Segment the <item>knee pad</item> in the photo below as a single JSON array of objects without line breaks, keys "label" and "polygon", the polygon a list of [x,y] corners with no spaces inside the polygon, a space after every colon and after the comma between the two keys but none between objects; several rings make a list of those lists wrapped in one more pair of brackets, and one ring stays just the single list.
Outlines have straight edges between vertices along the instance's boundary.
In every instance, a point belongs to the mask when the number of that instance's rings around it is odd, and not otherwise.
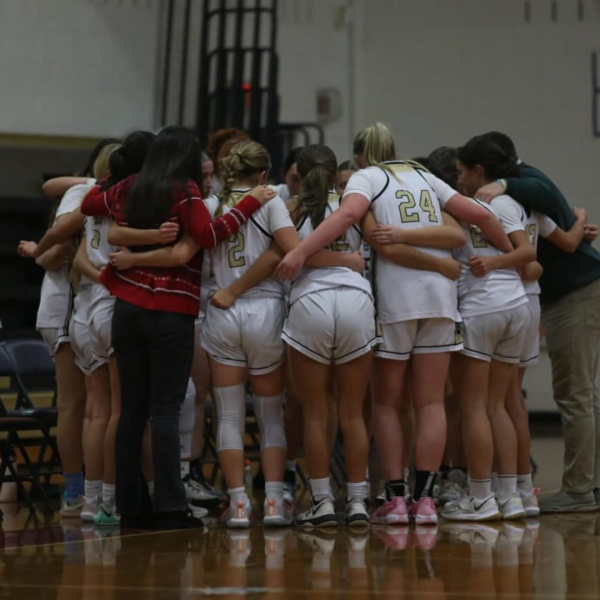
[{"label": "knee pad", "polygon": [[191,454],[192,440],[195,418],[195,387],[190,377],[188,384],[185,399],[180,411],[179,426],[180,448],[180,459],[190,458]]},{"label": "knee pad", "polygon": [[235,386],[225,387],[214,387],[213,392],[218,416],[217,439],[217,451],[230,450],[244,450],[245,413],[245,406],[246,392],[244,383]]},{"label": "knee pad", "polygon": [[255,416],[259,429],[261,437],[261,450],[272,447],[287,448],[287,444],[283,416],[283,408],[285,397],[284,393],[279,395],[268,397],[255,395],[253,399],[254,405]]}]

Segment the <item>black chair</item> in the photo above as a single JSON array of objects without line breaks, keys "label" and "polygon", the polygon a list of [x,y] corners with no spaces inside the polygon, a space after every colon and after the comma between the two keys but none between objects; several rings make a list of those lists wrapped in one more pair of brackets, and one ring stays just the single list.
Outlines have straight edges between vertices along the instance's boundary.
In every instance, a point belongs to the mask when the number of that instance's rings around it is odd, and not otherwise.
[{"label": "black chair", "polygon": [[[0,490],[4,482],[16,482],[20,494],[25,500],[31,511],[35,511],[36,507],[23,483],[28,481],[36,488],[48,509],[49,505],[43,488],[40,482],[38,466],[30,458],[23,441],[19,436],[19,432],[41,432],[42,438],[46,435],[44,424],[35,418],[22,414],[18,411],[8,411],[0,397],[0,434],[4,434],[0,440]],[[13,376],[14,368],[5,350],[0,348],[0,376]],[[19,449],[24,461],[22,468],[18,468],[14,460],[15,456],[14,451],[15,447]]]},{"label": "black chair", "polygon": [[[59,455],[56,441],[52,434],[51,429],[57,425],[58,415],[56,405],[55,365],[46,345],[42,340],[24,339],[7,341],[0,344],[0,353],[4,353],[7,357],[12,371],[4,374],[12,377],[16,386],[17,398],[14,409],[8,411],[8,416],[33,418],[41,424],[42,438],[23,440],[25,446],[39,445],[40,449],[37,464],[38,472],[43,474],[47,484],[51,475],[61,473]],[[29,380],[42,380],[45,386],[52,385],[54,389],[52,407],[37,407],[31,397],[29,390],[24,381],[25,377]],[[45,462],[46,451],[49,447],[51,454],[49,461]]]}]

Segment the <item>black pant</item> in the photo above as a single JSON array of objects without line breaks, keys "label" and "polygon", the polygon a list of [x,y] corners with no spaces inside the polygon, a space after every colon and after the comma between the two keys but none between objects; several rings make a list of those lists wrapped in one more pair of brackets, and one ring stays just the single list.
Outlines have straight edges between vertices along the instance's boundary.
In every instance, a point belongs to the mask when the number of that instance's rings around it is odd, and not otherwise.
[{"label": "black pant", "polygon": [[155,489],[154,498],[154,511],[185,510],[187,505],[185,491],[180,479],[179,415],[186,393],[191,368],[194,344],[194,317],[182,314],[147,310],[117,299],[112,322],[112,341],[119,370],[122,398],[121,414],[116,439],[116,499],[118,512],[122,515],[134,515],[145,511],[145,486],[141,470],[143,433],[149,417],[151,422]]}]

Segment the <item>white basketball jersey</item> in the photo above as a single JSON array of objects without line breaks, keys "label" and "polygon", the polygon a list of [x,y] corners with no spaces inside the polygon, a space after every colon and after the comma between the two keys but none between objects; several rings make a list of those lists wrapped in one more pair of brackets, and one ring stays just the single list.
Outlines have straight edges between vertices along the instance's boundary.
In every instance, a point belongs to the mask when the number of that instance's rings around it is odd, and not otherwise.
[{"label": "white basketball jersey", "polygon": [[109,264],[110,260],[110,254],[116,251],[116,248],[108,243],[108,233],[113,222],[111,217],[105,217],[97,216],[95,217],[87,217],[85,222],[86,246],[89,261],[95,267],[101,270]]},{"label": "white basketball jersey", "polygon": [[[201,314],[207,310],[209,299],[218,288],[217,286],[212,268],[209,250],[204,250],[201,280],[201,291],[200,314]],[[219,204],[218,196],[212,195],[203,200],[206,207],[213,219]]]},{"label": "white basketball jersey", "polygon": [[[457,192],[416,163],[409,161],[392,161],[380,167],[370,167],[353,174],[348,183],[344,196],[359,194],[367,198],[371,204],[371,209],[378,223],[408,229],[413,229],[443,225],[442,210],[446,203]],[[383,324],[426,318],[445,318],[460,321],[457,305],[457,284],[439,273],[402,267],[375,254],[373,262],[373,277],[376,287],[376,300],[379,322]],[[421,251],[442,258],[451,258],[451,251],[419,247]]]},{"label": "white basketball jersey", "polygon": [[[545,238],[552,234],[558,225],[552,219],[545,215],[534,211],[530,216],[525,215],[525,229],[533,246],[537,250],[539,236]],[[539,295],[541,291],[538,281],[524,282],[525,290],[528,295]]]},{"label": "white basketball jersey", "polygon": [[[238,232],[211,251],[211,265],[218,288],[225,288],[243,275],[249,268],[273,243],[273,232],[286,227],[294,227],[288,211],[282,199],[277,196],[253,214],[251,218],[242,226]],[[271,278],[262,282],[243,296],[269,296],[284,297],[284,290],[282,285],[278,280]],[[223,213],[227,212],[239,202],[251,190],[233,190],[227,205],[223,207]]]},{"label": "white basketball jersey", "polygon": [[[291,285],[290,298],[290,304],[308,293],[345,286],[360,289],[372,296],[372,290],[368,280],[360,274],[346,267],[336,267],[318,268],[304,267],[299,276]],[[347,253],[352,253],[360,250],[363,241],[360,229],[355,225],[349,229],[327,247],[328,250]],[[314,231],[310,218],[306,216],[295,226],[302,241],[307,239]],[[325,214],[325,219],[339,208],[340,203],[339,196],[333,192],[330,192],[329,199]]]},{"label": "white basketball jersey", "polygon": [[[478,227],[460,222],[468,240],[464,245],[453,250],[453,255],[463,266],[458,284],[459,310],[463,317],[476,316],[511,309],[526,303],[527,297],[520,277],[516,269],[503,269],[493,270],[484,277],[476,277],[468,266],[469,259],[474,256],[499,256],[504,253],[491,244]],[[489,206],[474,199],[473,201],[493,213],[500,221],[507,234],[524,229],[522,216],[525,211],[511,198],[505,195],[497,197]]]},{"label": "white basketball jersey", "polygon": [[[69,273],[71,267],[66,264],[56,271],[47,271],[43,279],[36,325],[37,328],[66,328],[73,308],[74,292],[71,285]],[[63,197],[58,207],[54,223],[55,224],[60,217],[70,213],[79,208],[87,193],[96,182],[91,178],[87,184],[79,184],[70,188]]]}]

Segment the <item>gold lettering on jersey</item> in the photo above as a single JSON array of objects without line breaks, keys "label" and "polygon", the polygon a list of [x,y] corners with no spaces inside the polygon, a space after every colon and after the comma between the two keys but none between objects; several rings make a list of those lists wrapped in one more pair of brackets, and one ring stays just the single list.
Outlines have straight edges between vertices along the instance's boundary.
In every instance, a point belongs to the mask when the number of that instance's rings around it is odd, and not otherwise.
[{"label": "gold lettering on jersey", "polygon": [[246,265],[246,261],[243,255],[245,248],[245,235],[241,232],[239,232],[232,236],[231,236],[229,241],[232,245],[229,251],[229,264],[230,268],[242,267]]},{"label": "gold lettering on jersey", "polygon": [[[416,202],[413,194],[407,191],[400,190],[396,192],[396,198],[401,201],[399,207],[401,223],[413,223],[420,222],[421,218],[421,214],[416,209]],[[431,195],[428,190],[422,190],[419,202],[419,207],[423,213],[428,213],[428,219],[430,223],[437,223],[439,221]]]},{"label": "gold lettering on jersey", "polygon": [[98,249],[100,246],[101,238],[101,234],[99,230],[94,229],[92,233],[92,239],[90,242],[91,247],[94,249]]},{"label": "gold lettering on jersey", "polygon": [[480,228],[476,227],[472,227],[470,230],[472,244],[474,248],[488,248],[489,246],[487,238],[483,234]]},{"label": "gold lettering on jersey", "polygon": [[535,248],[535,244],[537,236],[537,226],[534,224],[528,224],[526,228],[527,233],[529,237],[531,243]]}]

